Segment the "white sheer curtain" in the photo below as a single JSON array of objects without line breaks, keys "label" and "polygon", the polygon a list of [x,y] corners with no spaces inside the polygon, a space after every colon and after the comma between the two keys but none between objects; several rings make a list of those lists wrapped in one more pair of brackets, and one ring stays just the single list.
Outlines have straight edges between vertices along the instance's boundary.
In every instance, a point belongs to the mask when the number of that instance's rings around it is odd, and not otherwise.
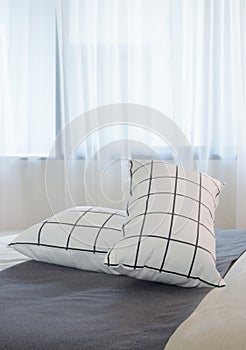
[{"label": "white sheer curtain", "polygon": [[[245,1],[209,0],[193,1],[152,1],[148,0],[136,1],[76,1],[57,0],[56,5],[59,27],[58,34],[62,42],[63,73],[64,77],[65,115],[70,119],[82,112],[101,105],[118,102],[133,102],[153,107],[174,119],[181,128],[193,146],[199,160],[199,165],[201,169],[209,172],[227,182],[228,195],[236,207],[235,223],[237,227],[246,227],[246,220],[243,212],[246,187],[242,180],[245,176],[245,139],[243,135],[246,126],[245,95],[246,5]],[[228,175],[227,169],[232,165],[236,170],[237,180],[231,171]]]},{"label": "white sheer curtain", "polygon": [[121,102],[136,103],[151,105],[164,112],[168,115],[172,115],[172,79],[170,67],[171,50],[170,41],[170,2],[157,0],[154,5],[150,0],[137,1],[125,0],[113,1],[109,0],[99,1],[95,0],[87,1],[58,1],[56,3],[59,42],[62,54],[62,66],[64,77],[64,88],[66,99],[66,118],[70,120],[83,112],[102,105]]},{"label": "white sheer curtain", "polygon": [[223,219],[227,220],[227,215],[231,215],[235,207],[235,226],[242,229],[246,228],[246,217],[244,212],[246,193],[246,185],[245,181],[246,171],[246,140],[245,136],[246,124],[246,2],[238,0],[232,1],[223,0],[213,1],[182,1],[175,0],[170,2],[170,13],[172,53],[172,58],[171,62],[173,74],[173,117],[185,132],[193,145],[198,147],[199,163],[204,170],[212,172],[212,175],[219,176],[227,182],[224,193],[228,194],[227,202],[222,198],[222,204],[225,215]]},{"label": "white sheer curtain", "polygon": [[55,135],[55,53],[55,10],[53,1],[47,0],[1,0],[0,5],[0,126],[0,155],[37,155],[47,154]]},{"label": "white sheer curtain", "polygon": [[[122,102],[135,103],[152,107],[166,114],[179,125],[193,146],[201,168],[226,181],[229,189],[230,209],[224,204],[225,213],[233,211],[233,222],[237,227],[246,228],[246,217],[243,212],[246,190],[244,179],[246,175],[246,144],[244,134],[246,127],[245,101],[246,97],[246,2],[242,0],[190,0],[184,1],[172,0],[2,0],[0,4],[0,155],[47,154],[56,134],[69,122],[82,113],[98,106]],[[103,132],[90,142],[98,147],[110,136],[110,132]],[[117,132],[119,137],[129,137],[129,130],[121,128]],[[146,135],[138,130],[137,135],[131,132],[131,137],[146,139]]]}]

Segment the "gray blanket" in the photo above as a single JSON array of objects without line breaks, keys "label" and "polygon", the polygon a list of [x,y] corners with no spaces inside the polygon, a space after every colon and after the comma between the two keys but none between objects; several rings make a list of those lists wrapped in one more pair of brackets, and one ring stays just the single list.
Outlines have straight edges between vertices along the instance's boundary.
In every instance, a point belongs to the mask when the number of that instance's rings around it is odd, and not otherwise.
[{"label": "gray blanket", "polygon": [[[9,350],[46,350],[107,349],[156,350],[163,349],[170,336],[181,323],[188,317],[198,304],[210,290],[209,288],[193,289],[184,288],[142,281],[123,276],[118,276],[89,272],[42,263],[29,261],[0,272],[0,349]],[[217,231],[217,265],[220,272],[224,273],[232,260],[238,256],[246,247],[246,231]]]}]

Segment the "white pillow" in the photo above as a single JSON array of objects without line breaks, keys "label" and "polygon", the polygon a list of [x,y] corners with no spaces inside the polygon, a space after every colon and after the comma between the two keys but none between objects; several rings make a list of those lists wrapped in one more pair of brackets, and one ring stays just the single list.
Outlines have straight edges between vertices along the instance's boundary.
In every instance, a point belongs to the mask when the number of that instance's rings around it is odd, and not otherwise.
[{"label": "white pillow", "polygon": [[181,167],[160,161],[135,161],[130,161],[130,193],[127,211],[128,215],[123,225],[124,238],[117,243],[109,252],[105,259],[105,264],[122,274],[142,279],[178,285],[185,287],[224,286],[224,282],[216,268],[215,249],[214,217],[219,195],[222,185],[219,181],[199,172],[185,170]]},{"label": "white pillow", "polygon": [[105,255],[108,251],[122,236],[121,227],[126,214],[122,211],[106,208],[82,206],[84,207],[75,207],[59,213],[29,228],[20,234],[10,245],[19,252],[35,260],[92,271],[102,271],[108,273],[117,273],[117,271],[111,272],[109,268],[103,264]]}]

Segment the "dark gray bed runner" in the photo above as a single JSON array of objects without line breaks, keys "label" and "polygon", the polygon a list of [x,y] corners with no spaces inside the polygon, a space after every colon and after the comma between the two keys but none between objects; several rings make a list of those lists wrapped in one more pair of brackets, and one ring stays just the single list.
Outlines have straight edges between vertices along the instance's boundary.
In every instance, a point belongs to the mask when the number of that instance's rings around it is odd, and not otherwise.
[{"label": "dark gray bed runner", "polygon": [[[207,288],[197,289],[190,289],[137,280],[122,276],[118,276],[89,272],[42,263],[29,261],[0,272],[0,349],[7,350],[58,350],[62,349],[67,350],[86,349],[95,350],[100,349],[161,350],[177,327],[187,318],[203,298],[211,289]],[[246,231],[217,231],[217,250],[218,270],[224,273],[232,260],[240,254],[246,247]]]}]

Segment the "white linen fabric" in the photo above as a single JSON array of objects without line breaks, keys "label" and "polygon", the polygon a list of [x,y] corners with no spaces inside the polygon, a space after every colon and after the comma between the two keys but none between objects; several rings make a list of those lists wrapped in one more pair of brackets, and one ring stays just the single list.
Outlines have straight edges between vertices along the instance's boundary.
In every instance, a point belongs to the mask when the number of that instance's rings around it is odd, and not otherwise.
[{"label": "white linen fabric", "polygon": [[164,350],[190,350],[205,349],[216,350],[220,349],[227,350],[235,349],[240,350],[244,350],[246,342],[246,331],[245,333],[246,317],[245,297],[246,289],[246,253],[244,253],[232,267],[225,277],[226,287],[220,290],[216,289],[210,292],[199,305],[189,318],[180,326],[172,336]]},{"label": "white linen fabric", "polygon": [[105,258],[105,263],[120,273],[137,278],[178,285],[185,287],[223,286],[224,282],[216,268],[214,224],[215,211],[222,185],[219,181],[200,172],[190,171],[178,166],[159,161],[135,161],[130,161],[130,196],[127,211],[128,215],[123,225],[124,238],[113,247]]},{"label": "white linen fabric", "polygon": [[125,216],[125,212],[107,208],[93,207],[86,207],[74,207],[59,213],[31,227],[20,234],[10,245],[17,251],[35,260],[92,271],[100,271],[109,273],[110,269],[103,264],[105,255],[110,248],[122,237],[121,226]]}]

